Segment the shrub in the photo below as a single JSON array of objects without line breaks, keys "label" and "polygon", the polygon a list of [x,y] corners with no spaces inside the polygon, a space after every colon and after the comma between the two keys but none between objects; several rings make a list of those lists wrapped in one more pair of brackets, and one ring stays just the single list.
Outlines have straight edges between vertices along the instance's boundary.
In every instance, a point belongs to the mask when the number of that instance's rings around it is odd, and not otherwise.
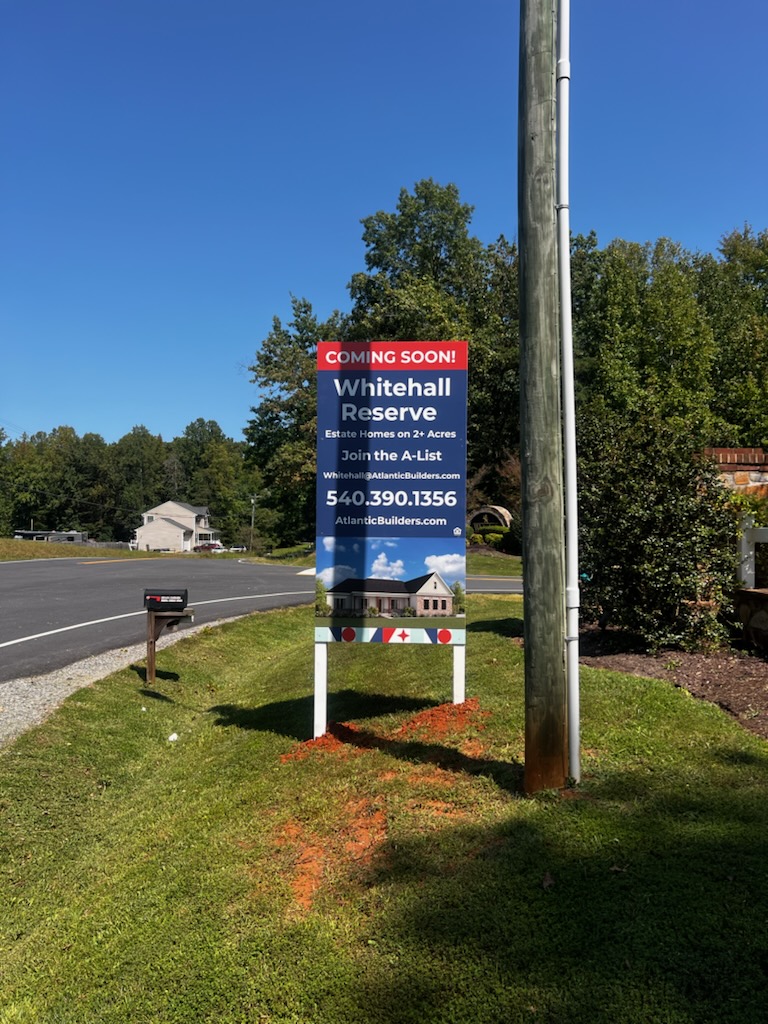
[{"label": "shrub", "polygon": [[583,574],[582,611],[586,618],[607,620],[640,636],[651,649],[673,645],[691,649],[716,645],[726,637],[721,613],[727,613],[735,581],[738,521],[734,503],[712,463],[701,456],[706,440],[691,423],[664,419],[648,411],[632,422],[601,406],[582,415],[580,431],[580,566]]},{"label": "shrub", "polygon": [[327,600],[327,592],[322,580],[316,580],[315,605],[315,614],[319,616],[330,616],[333,610]]},{"label": "shrub", "polygon": [[486,537],[491,534],[505,535],[509,532],[509,528],[500,524],[492,524],[490,525],[482,525],[475,527],[475,532],[481,536]]}]

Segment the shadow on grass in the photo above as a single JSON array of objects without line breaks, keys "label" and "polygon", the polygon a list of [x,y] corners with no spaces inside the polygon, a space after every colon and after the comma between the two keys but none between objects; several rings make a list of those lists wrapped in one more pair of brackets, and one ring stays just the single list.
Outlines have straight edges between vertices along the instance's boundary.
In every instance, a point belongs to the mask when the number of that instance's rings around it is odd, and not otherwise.
[{"label": "shadow on grass", "polygon": [[[456,825],[448,842],[435,842],[433,833],[406,835],[385,843],[370,867],[368,882],[388,892],[375,934],[401,953],[395,972],[380,958],[351,997],[359,999],[360,1019],[397,1022],[399,1007],[410,1006],[413,1020],[521,1021],[527,1019],[571,1024],[664,1023],[749,1024],[765,1019],[768,950],[762,925],[766,896],[764,812],[748,802],[740,809],[725,792],[720,800],[691,799],[681,778],[679,791],[647,792],[636,802],[617,777],[604,794],[599,785],[584,799],[526,822],[515,818],[490,830]],[[441,982],[440,968],[450,973],[458,950],[484,980],[483,992]],[[425,971],[411,951],[423,944],[429,947],[433,971]],[[567,842],[580,832],[592,840],[581,846]],[[632,813],[614,798],[620,794],[632,800]],[[378,1007],[375,1017],[365,1014],[365,1006]],[[582,819],[575,833],[570,818]]]},{"label": "shadow on grass", "polygon": [[[302,742],[312,737],[311,725],[313,721],[314,698],[310,695],[300,698],[274,702],[255,709],[234,704],[214,706],[208,709],[209,713],[218,715],[215,725],[270,732]],[[363,719],[404,712],[416,712],[439,705],[437,701],[379,694],[367,694],[349,689],[328,694],[328,715],[336,720],[348,720]]]},{"label": "shadow on grass", "polygon": [[138,691],[144,697],[162,702],[166,702],[170,704],[175,704],[176,702],[170,697],[155,690],[143,688]]},{"label": "shadow on grass", "polygon": [[[389,714],[408,712],[414,713],[441,706],[439,701],[378,694],[367,694],[347,689],[329,695],[329,716],[328,735],[339,742],[362,749],[379,750],[394,758],[414,764],[429,764],[454,773],[488,777],[501,789],[513,793],[522,792],[523,766],[516,762],[506,762],[468,755],[451,746],[414,739],[398,739],[356,727],[350,723],[357,719],[367,719]],[[276,702],[257,708],[245,708],[238,705],[220,705],[209,708],[209,713],[217,715],[215,725],[270,732],[302,742],[310,741],[312,735],[309,728],[313,713],[313,697]]]},{"label": "shadow on grass", "polygon": [[760,767],[768,767],[768,743],[765,749],[759,753],[750,751],[738,750],[734,750],[727,748],[713,750],[712,753],[713,758],[725,764],[757,766]]},{"label": "shadow on grass", "polygon": [[447,771],[490,778],[500,789],[518,794],[523,790],[523,765],[515,761],[508,762],[468,755],[457,749],[444,745],[416,740],[400,740],[357,729],[345,723],[330,722],[328,733],[340,742],[362,749],[375,749],[397,759],[416,764],[429,764]]},{"label": "shadow on grass", "polygon": [[[181,678],[177,673],[157,669],[155,675],[156,679],[177,682]],[[130,668],[145,684],[147,681],[147,672],[146,667],[137,665],[131,665]]]},{"label": "shadow on grass", "polygon": [[467,625],[467,633],[476,633],[487,632],[506,637],[523,637],[523,618],[512,618],[481,620],[472,622]]}]

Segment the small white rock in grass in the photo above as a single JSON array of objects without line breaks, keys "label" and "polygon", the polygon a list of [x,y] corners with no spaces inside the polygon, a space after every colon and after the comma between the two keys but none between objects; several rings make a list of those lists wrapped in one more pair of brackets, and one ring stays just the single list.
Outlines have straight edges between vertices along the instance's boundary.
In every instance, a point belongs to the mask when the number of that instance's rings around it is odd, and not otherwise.
[{"label": "small white rock in grass", "polygon": [[178,740],[178,737],[177,733],[172,733],[168,738],[168,742],[173,742]]}]

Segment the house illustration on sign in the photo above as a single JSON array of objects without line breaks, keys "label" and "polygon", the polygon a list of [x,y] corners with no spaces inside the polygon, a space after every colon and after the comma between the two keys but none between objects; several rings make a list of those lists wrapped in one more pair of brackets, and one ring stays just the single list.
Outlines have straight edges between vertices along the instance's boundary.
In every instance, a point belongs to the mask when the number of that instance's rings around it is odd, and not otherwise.
[{"label": "house illustration on sign", "polygon": [[453,614],[454,593],[437,572],[433,572],[407,581],[371,578],[359,579],[349,578],[328,589],[327,596],[334,615],[352,614],[361,615],[372,609],[374,614],[393,615],[413,614],[420,617],[445,617]]}]

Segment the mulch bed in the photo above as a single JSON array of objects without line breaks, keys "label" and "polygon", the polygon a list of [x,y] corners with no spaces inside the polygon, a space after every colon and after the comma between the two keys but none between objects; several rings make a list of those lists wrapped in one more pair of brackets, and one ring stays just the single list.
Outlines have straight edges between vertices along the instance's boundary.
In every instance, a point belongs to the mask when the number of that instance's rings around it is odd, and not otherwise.
[{"label": "mulch bed", "polygon": [[768,740],[768,659],[765,653],[754,650],[733,648],[712,653],[688,653],[677,650],[669,650],[654,654],[642,653],[632,639],[619,631],[591,626],[583,629],[580,636],[580,662],[586,666],[665,680],[690,692],[694,697],[714,703],[733,717],[746,729]]}]

